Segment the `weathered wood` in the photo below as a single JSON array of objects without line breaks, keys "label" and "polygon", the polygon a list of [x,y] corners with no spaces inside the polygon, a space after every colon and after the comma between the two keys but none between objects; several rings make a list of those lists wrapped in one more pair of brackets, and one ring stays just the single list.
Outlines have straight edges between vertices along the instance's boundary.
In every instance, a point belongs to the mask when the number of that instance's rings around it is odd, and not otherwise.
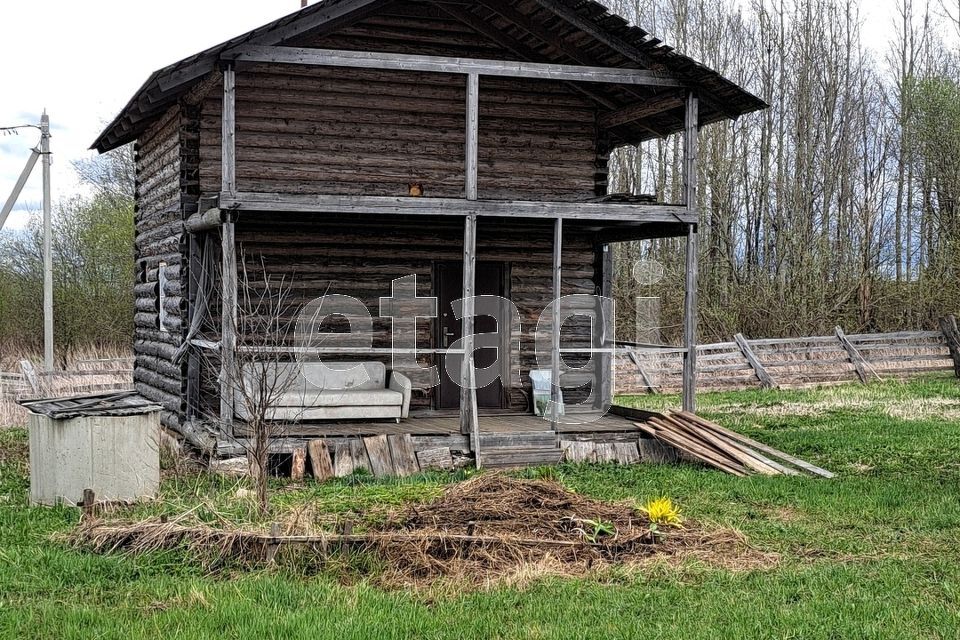
[{"label": "weathered wood", "polygon": [[418,71],[438,73],[473,74],[493,76],[664,87],[681,87],[685,84],[671,73],[613,67],[589,67],[585,66],[433,56],[350,51],[312,48],[242,45],[222,54],[223,59],[239,62],[256,62],[395,70],[400,71]]},{"label": "weathered wood", "polygon": [[388,442],[388,436],[383,435],[362,438],[362,440],[370,465],[370,469],[376,477],[386,477],[395,475],[395,472]]},{"label": "weathered wood", "polygon": [[600,463],[617,462],[617,451],[615,443],[595,443],[595,449],[596,461]]},{"label": "weathered wood", "polygon": [[303,480],[305,473],[307,453],[307,449],[304,447],[298,447],[292,452],[291,463],[291,473],[290,477],[292,481],[298,482]]},{"label": "weathered wood", "polygon": [[236,88],[235,71],[232,65],[223,70],[223,95],[221,120],[222,124],[222,137],[221,160],[222,164],[221,175],[222,184],[221,191],[229,193],[237,192],[236,171],[236,146],[235,142],[236,128]]},{"label": "weathered wood", "polygon": [[827,478],[833,478],[836,474],[763,444],[748,437],[687,412],[680,412],[681,416],[711,430],[767,455],[780,459],[809,472]]},{"label": "weathered wood", "polygon": [[323,439],[315,439],[310,441],[307,445],[310,461],[312,474],[317,482],[324,482],[335,475],[332,460],[329,449],[326,443]]},{"label": "weathered wood", "polygon": [[612,444],[614,451],[615,461],[620,464],[635,464],[640,462],[640,454],[636,442],[617,442]]},{"label": "weathered wood", "polygon": [[183,222],[184,229],[190,233],[199,233],[212,230],[217,228],[224,222],[224,216],[222,211],[216,208],[212,208],[201,213],[197,213],[192,215]]},{"label": "weathered wood", "polygon": [[479,117],[479,76],[474,73],[467,74],[466,106],[465,159],[465,196],[467,200],[474,201],[478,199],[478,139]]},{"label": "weathered wood", "polygon": [[395,435],[388,435],[387,439],[390,451],[394,474],[400,477],[404,477],[416,474],[420,470],[413,444],[411,435],[407,434],[399,434]]},{"label": "weathered wood", "polygon": [[694,220],[687,226],[684,311],[684,345],[686,349],[683,358],[683,379],[682,402],[684,410],[695,411],[696,403],[697,359],[698,276],[697,187],[699,124],[699,103],[695,93],[689,92],[687,99],[685,121],[684,150],[683,160],[684,198],[688,217]]},{"label": "weathered wood", "polygon": [[417,461],[421,470],[447,470],[453,468],[453,463],[451,451],[450,447],[436,447],[416,452]]},{"label": "weathered wood", "polygon": [[233,423],[234,411],[238,311],[237,302],[237,266],[235,232],[235,222],[225,222],[221,228],[221,346],[220,387],[219,391],[220,399],[219,416],[224,429],[230,429]]},{"label": "weathered wood", "polygon": [[556,431],[560,414],[561,394],[560,379],[561,361],[560,347],[561,329],[561,318],[560,299],[562,295],[562,258],[563,236],[563,220],[558,218],[554,222],[553,249],[553,278],[552,297],[553,311],[551,331],[551,398],[552,408],[550,416],[551,428]]},{"label": "weathered wood", "polygon": [[762,387],[770,389],[777,388],[777,384],[767,371],[752,349],[750,344],[742,334],[737,333],[734,338],[743,356],[747,361],[761,383]]},{"label": "weathered wood", "polygon": [[28,384],[33,394],[37,394],[40,393],[40,382],[33,364],[28,360],[24,359],[19,361],[19,365],[24,379]]},{"label": "weathered wood", "polygon": [[351,440],[337,442],[334,446],[334,475],[337,477],[345,477],[359,470],[370,470],[370,466],[363,442],[359,439],[349,439]]},{"label": "weathered wood", "polygon": [[578,463],[583,463],[596,462],[597,458],[596,447],[598,443],[587,441],[561,440],[560,447],[564,454],[564,459],[569,462]]},{"label": "weathered wood", "polygon": [[956,317],[952,314],[942,317],[939,321],[942,332],[947,344],[954,366],[955,375],[960,379],[960,331],[958,328]]},{"label": "weathered wood", "polygon": [[641,461],[645,463],[664,464],[671,464],[677,462],[679,458],[677,449],[670,445],[660,441],[655,438],[639,438],[637,442],[638,449]]},{"label": "weathered wood", "polygon": [[221,193],[221,207],[228,209],[273,212],[323,213],[452,216],[464,217],[471,215],[510,218],[625,221],[640,223],[687,223],[697,221],[684,206],[623,203],[582,202],[578,203],[498,200],[484,200],[470,201],[452,198],[425,198],[339,195],[300,195],[296,194],[242,192],[234,194]]},{"label": "weathered wood", "polygon": [[637,352],[631,350],[627,352],[628,357],[635,365],[644,383],[644,385],[648,393],[656,393],[657,387],[648,373],[642,365],[639,358],[636,353]]},{"label": "weathered wood", "polygon": [[627,124],[664,113],[664,112],[679,108],[685,105],[685,100],[678,96],[667,95],[654,99],[641,101],[602,115],[598,119],[598,126],[605,128],[610,128]]},{"label": "weathered wood", "polygon": [[846,336],[842,328],[839,325],[835,327],[835,333],[841,344],[848,354],[849,360],[854,367],[860,380],[864,384],[868,382],[867,368],[869,365],[857,349]]},{"label": "weathered wood", "polygon": [[462,342],[465,353],[461,361],[460,390],[460,408],[461,432],[474,437],[474,451],[478,461],[480,457],[475,438],[478,432],[477,419],[472,407],[473,391],[471,387],[473,360],[475,311],[474,306],[476,261],[477,219],[475,215],[469,215],[464,220],[463,250],[462,259],[462,294],[463,298],[462,315]]}]

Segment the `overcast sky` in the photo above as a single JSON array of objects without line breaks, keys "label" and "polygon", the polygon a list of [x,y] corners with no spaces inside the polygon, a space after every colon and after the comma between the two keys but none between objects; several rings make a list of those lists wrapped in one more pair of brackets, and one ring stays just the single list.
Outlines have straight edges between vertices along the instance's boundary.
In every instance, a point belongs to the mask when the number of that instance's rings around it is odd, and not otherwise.
[{"label": "overcast sky", "polygon": [[[52,183],[54,200],[72,195],[78,187],[69,161],[94,155],[88,148],[106,123],[114,117],[152,71],[298,9],[300,0],[158,0],[146,3],[133,0],[7,0],[3,3],[0,43],[0,127],[38,122],[43,108],[51,115],[53,163]],[[25,130],[16,136],[0,136],[0,203],[4,202],[40,135],[34,130]],[[892,27],[894,0],[864,0],[862,9],[866,23],[865,41],[884,47]],[[40,167],[39,163],[6,227],[18,228],[26,224],[27,211],[40,209]]]}]

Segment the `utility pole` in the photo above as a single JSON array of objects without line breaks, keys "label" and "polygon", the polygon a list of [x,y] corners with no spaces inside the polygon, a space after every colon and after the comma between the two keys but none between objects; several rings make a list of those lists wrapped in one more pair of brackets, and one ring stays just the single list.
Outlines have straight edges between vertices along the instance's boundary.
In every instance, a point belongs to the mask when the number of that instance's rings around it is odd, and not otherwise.
[{"label": "utility pole", "polygon": [[41,119],[41,139],[40,148],[42,165],[43,213],[43,253],[44,275],[43,301],[44,313],[44,361],[46,371],[54,371],[54,331],[53,314],[52,239],[51,187],[50,180],[51,166],[49,117],[44,109]]},{"label": "utility pole", "polygon": [[51,162],[50,145],[50,124],[49,117],[44,109],[39,127],[33,124],[2,128],[3,131],[13,131],[24,128],[39,128],[41,132],[39,148],[32,149],[31,154],[9,197],[0,209],[0,231],[17,201],[38,160],[42,160],[43,204],[43,264],[44,276],[43,299],[44,325],[44,366],[47,371],[52,371],[54,367],[53,281],[52,272],[52,225],[50,173]]}]

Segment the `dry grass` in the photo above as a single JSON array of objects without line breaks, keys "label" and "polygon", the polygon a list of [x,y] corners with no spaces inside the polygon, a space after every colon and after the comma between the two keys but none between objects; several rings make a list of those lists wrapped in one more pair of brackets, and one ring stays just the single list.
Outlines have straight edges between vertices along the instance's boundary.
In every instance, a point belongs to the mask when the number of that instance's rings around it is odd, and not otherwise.
[{"label": "dry grass", "polygon": [[[772,566],[779,558],[752,549],[742,534],[732,530],[706,530],[691,522],[684,528],[655,528],[632,504],[604,502],[580,496],[555,483],[541,480],[519,480],[500,474],[486,474],[448,488],[437,499],[391,511],[385,521],[365,533],[344,535],[318,529],[302,508],[287,517],[282,535],[300,537],[295,552],[291,543],[276,558],[307,564],[316,569],[331,569],[347,582],[355,578],[355,561],[346,572],[343,558],[363,554],[377,570],[369,570],[374,583],[389,589],[436,589],[438,585],[456,585],[482,588],[502,583],[519,584],[547,575],[578,576],[617,566],[643,566],[656,559],[671,558],[691,559],[730,569],[751,569]],[[124,551],[133,554],[172,549],[184,550],[212,569],[234,561],[248,566],[265,561],[271,540],[265,530],[238,527],[226,522],[216,528],[199,522],[188,513],[174,520],[153,519],[136,522],[87,520],[69,535],[73,544],[100,552]],[[604,530],[597,533],[598,522]]]},{"label": "dry grass", "polygon": [[[132,387],[132,374],[125,372],[132,368],[131,353],[127,350],[89,347],[70,351],[64,354],[58,354],[63,366],[62,375],[50,377],[40,375],[38,392],[34,394],[24,381],[12,388],[0,388],[0,428],[26,425],[28,413],[17,404],[16,400],[29,397],[66,397]],[[20,350],[8,346],[0,352],[0,371],[20,376],[20,360],[29,360],[38,372],[42,371],[43,354]]]}]

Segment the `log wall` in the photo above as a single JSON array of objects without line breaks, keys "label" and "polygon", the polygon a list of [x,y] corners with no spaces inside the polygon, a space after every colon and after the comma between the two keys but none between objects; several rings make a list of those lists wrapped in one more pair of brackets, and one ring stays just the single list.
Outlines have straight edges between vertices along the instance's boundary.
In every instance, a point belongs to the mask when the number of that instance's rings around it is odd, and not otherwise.
[{"label": "log wall", "polygon": [[[416,273],[419,296],[432,296],[435,263],[462,261],[462,222],[438,221],[426,226],[415,221],[392,225],[381,220],[371,223],[309,219],[298,215],[275,214],[257,219],[253,214],[241,217],[237,225],[238,257],[241,283],[245,280],[253,291],[267,274],[273,283],[284,282],[289,291],[284,301],[290,318],[305,304],[324,293],[349,295],[364,301],[374,320],[374,347],[390,348],[390,319],[379,319],[379,298],[391,296],[391,280]],[[482,221],[478,226],[477,260],[507,263],[509,278],[507,296],[517,305],[521,318],[521,331],[513,337],[520,342],[520,350],[511,349],[508,388],[509,410],[527,411],[529,407],[529,370],[536,366],[534,334],[539,314],[552,297],[552,226],[548,224],[511,224]],[[568,231],[564,238],[563,265],[563,295],[595,292],[593,235]],[[426,385],[428,378],[420,372],[400,369],[414,380],[413,408],[432,409],[435,391]],[[437,348],[435,321],[418,321],[418,348]],[[564,327],[564,347],[578,342],[590,330],[587,324],[574,320]],[[206,375],[204,396],[211,405],[216,398],[215,375]],[[324,356],[342,360],[386,359],[367,356],[355,357]],[[426,356],[419,361],[423,367],[435,361]]]},{"label": "log wall", "polygon": [[[411,183],[420,184],[426,197],[464,197],[465,76],[456,75],[288,65],[248,64],[237,68],[237,182],[240,191],[323,194],[408,195]],[[480,198],[499,199],[578,201],[605,194],[607,181],[607,142],[598,138],[596,103],[563,82],[484,77],[480,79],[478,183]],[[341,49],[507,59],[516,57],[455,21],[429,16],[382,15],[324,38],[306,38],[299,45]],[[203,192],[216,193],[220,188],[220,90],[214,89],[202,104],[201,173]]]},{"label": "log wall", "polygon": [[[136,171],[135,248],[137,271],[135,287],[134,384],[142,395],[163,405],[162,423],[169,428],[178,429],[183,415],[184,407],[182,368],[173,362],[174,353],[181,343],[183,326],[182,271],[181,154],[184,150],[180,143],[183,125],[180,107],[173,107],[137,140],[135,151]],[[165,323],[160,325],[160,269],[164,271]]]}]

